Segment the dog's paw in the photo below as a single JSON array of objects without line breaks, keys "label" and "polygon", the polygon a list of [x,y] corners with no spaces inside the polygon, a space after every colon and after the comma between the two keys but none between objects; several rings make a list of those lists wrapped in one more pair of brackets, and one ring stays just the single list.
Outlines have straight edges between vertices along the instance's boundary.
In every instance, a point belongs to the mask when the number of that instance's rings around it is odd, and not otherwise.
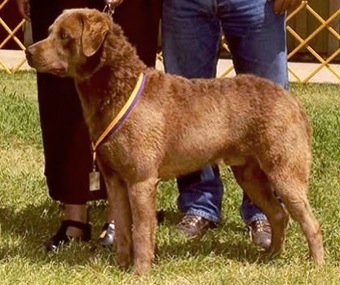
[{"label": "dog's paw", "polygon": [[123,270],[128,270],[132,262],[131,254],[121,253],[117,253],[116,257],[115,258],[115,262],[117,266]]},{"label": "dog's paw", "polygon": [[283,245],[280,245],[282,244],[276,246],[272,243],[270,247],[265,253],[268,257],[269,258],[271,259],[281,256],[284,251],[284,249]]},{"label": "dog's paw", "polygon": [[152,263],[151,261],[149,262],[146,261],[136,260],[133,269],[133,274],[137,276],[140,276],[148,274],[151,270],[152,268]]}]

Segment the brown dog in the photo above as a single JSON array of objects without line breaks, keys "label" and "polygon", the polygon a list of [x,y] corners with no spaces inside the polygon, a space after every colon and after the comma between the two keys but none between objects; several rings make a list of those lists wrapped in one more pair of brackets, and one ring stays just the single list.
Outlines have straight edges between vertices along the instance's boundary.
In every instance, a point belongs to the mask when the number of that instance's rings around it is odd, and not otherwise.
[{"label": "brown dog", "polygon": [[[135,50],[127,41],[120,27],[112,22],[109,16],[98,11],[87,9],[65,10],[51,27],[48,38],[29,47],[26,52],[29,64],[40,72],[46,72],[74,78],[82,104],[84,116],[93,142],[98,144],[98,164],[106,183],[110,205],[115,210],[117,254],[117,261],[120,266],[127,267],[134,257],[134,273],[142,274],[150,270],[154,256],[156,220],[156,186],[159,181],[175,177],[201,169],[205,165],[223,161],[231,167],[239,185],[268,217],[273,232],[270,253],[276,255],[282,251],[288,219],[288,215],[273,194],[273,189],[281,197],[290,215],[299,223],[308,242],[311,257],[319,264],[324,260],[324,254],[320,227],[313,215],[307,198],[308,182],[311,160],[311,128],[304,112],[294,97],[280,87],[266,80],[249,75],[241,75],[231,79],[190,80],[147,68],[137,56]],[[141,73],[146,75],[144,88],[136,104],[117,129],[101,136],[129,99]]]}]

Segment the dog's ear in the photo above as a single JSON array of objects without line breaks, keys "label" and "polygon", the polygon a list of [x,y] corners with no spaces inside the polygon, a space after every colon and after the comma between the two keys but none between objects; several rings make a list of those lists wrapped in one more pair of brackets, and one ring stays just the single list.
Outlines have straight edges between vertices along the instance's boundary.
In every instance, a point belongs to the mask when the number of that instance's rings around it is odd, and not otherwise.
[{"label": "dog's ear", "polygon": [[106,20],[103,15],[94,14],[87,14],[82,20],[83,24],[83,28],[81,40],[83,52],[85,56],[89,57],[95,54],[99,50],[102,45],[109,30],[109,26]]}]

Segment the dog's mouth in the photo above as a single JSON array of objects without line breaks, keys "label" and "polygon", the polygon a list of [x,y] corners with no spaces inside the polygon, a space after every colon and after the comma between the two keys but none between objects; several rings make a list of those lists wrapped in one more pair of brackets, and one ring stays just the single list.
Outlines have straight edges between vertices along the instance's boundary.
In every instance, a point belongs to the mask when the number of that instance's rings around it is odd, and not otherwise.
[{"label": "dog's mouth", "polygon": [[60,67],[62,68],[49,69],[51,70],[47,71],[48,72],[55,75],[63,77],[67,75],[67,71],[66,68],[64,68]]},{"label": "dog's mouth", "polygon": [[59,76],[66,76],[67,70],[66,66],[61,65],[63,64],[57,63],[53,64],[49,63],[43,63],[34,59],[32,56],[27,56],[27,61],[29,65],[37,70],[37,72],[48,73]]},{"label": "dog's mouth", "polygon": [[51,59],[43,58],[39,56],[30,50],[28,48],[26,51],[26,56],[27,62],[31,67],[36,69],[39,72],[46,73],[50,73],[59,76],[65,76],[67,72],[67,66],[66,66],[60,61],[51,61]]}]

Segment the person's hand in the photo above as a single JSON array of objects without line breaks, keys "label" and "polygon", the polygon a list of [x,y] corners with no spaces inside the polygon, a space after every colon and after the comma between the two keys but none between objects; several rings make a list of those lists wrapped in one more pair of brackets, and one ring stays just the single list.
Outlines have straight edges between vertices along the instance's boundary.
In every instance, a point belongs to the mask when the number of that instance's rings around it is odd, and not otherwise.
[{"label": "person's hand", "polygon": [[30,13],[29,0],[16,0],[17,2],[17,4],[18,10],[21,16],[25,19],[29,21],[30,21]]},{"label": "person's hand", "polygon": [[302,0],[274,0],[274,9],[275,13],[281,14],[288,10],[289,10],[293,9],[297,7],[301,4]]}]

